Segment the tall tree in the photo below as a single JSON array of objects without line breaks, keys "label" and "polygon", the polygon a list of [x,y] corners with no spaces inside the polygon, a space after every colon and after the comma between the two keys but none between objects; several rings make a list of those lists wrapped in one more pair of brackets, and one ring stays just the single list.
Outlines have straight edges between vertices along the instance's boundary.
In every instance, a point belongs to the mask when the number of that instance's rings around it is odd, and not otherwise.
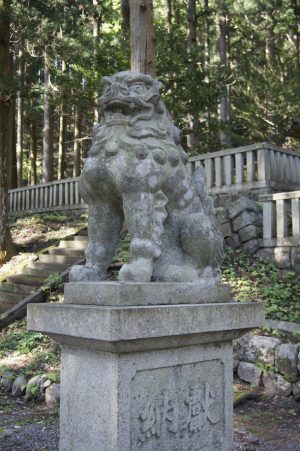
[{"label": "tall tree", "polygon": [[[65,172],[66,160],[65,162],[66,154],[66,126],[67,126],[66,122],[67,118],[66,103],[66,97],[64,85],[61,85],[61,104],[59,108],[59,128],[58,151],[58,179],[63,179],[65,176]],[[63,59],[61,62],[61,66],[62,76],[66,71],[66,64]]]},{"label": "tall tree", "polygon": [[149,74],[154,77],[156,76],[155,61],[155,40],[153,18],[153,0],[130,0],[129,4],[130,6],[130,37],[131,59],[131,70],[134,72],[139,72]]},{"label": "tall tree", "polygon": [[82,143],[81,139],[82,125],[82,114],[81,110],[77,107],[75,110],[74,134],[74,146],[73,150],[74,160],[73,173],[73,177],[78,177],[80,174],[81,165],[82,153]]},{"label": "tall tree", "polygon": [[24,65],[23,44],[20,39],[17,46],[18,48],[18,67],[17,71],[18,77],[18,85],[17,102],[17,122],[16,145],[17,169],[17,177],[18,187],[23,187],[23,143],[24,121],[24,102],[23,98],[24,94]]},{"label": "tall tree", "polygon": [[12,75],[10,69],[10,48],[9,44],[10,30],[10,0],[0,0],[0,265],[12,255],[14,251],[8,225],[8,204],[7,175],[7,160],[9,148],[9,127],[7,127],[7,118],[11,116],[11,111],[12,105],[11,94],[9,87],[9,80]]},{"label": "tall tree", "polygon": [[221,97],[219,107],[219,119],[221,124],[220,129],[220,142],[221,146],[231,146],[231,140],[229,128],[230,126],[230,113],[231,109],[230,88],[227,82],[227,73],[229,65],[228,54],[228,45],[229,37],[228,18],[227,11],[222,8],[222,4],[220,2],[216,18],[219,35],[217,46],[219,59],[221,67],[224,72],[224,79],[223,86],[221,86]]},{"label": "tall tree", "polygon": [[[199,58],[197,46],[197,19],[196,0],[188,0],[187,11],[188,32],[187,36],[187,40],[188,62],[191,69],[191,73],[197,72],[196,62]],[[193,152],[196,148],[198,143],[197,134],[197,130],[199,127],[199,111],[197,107],[197,100],[195,97],[191,99],[191,110],[188,115],[189,129],[190,129],[187,135],[187,145]]]},{"label": "tall tree", "polygon": [[[94,11],[93,12],[93,47],[94,61],[96,64],[98,49],[99,48],[100,36],[101,14],[99,10],[100,6],[99,5],[99,0],[93,0]],[[94,94],[95,98],[94,115],[94,122],[97,123],[99,122],[99,106],[98,104],[99,92],[97,88]]]},{"label": "tall tree", "polygon": [[53,180],[54,176],[54,169],[53,165],[54,161],[53,154],[53,108],[51,103],[49,91],[50,87],[49,59],[47,45],[44,52],[44,117],[43,140],[43,182],[49,182]]}]

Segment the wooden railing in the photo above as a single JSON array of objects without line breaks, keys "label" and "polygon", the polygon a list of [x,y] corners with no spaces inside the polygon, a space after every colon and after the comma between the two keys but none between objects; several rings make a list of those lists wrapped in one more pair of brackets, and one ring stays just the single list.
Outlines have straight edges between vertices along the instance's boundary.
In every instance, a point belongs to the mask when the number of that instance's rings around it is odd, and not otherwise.
[{"label": "wooden railing", "polygon": [[78,190],[78,178],[71,178],[62,180],[15,189],[9,190],[9,207],[10,213],[14,214],[19,212],[28,211],[39,212],[55,210],[61,210],[81,208],[85,207],[84,201],[80,198]]},{"label": "wooden railing", "polygon": [[294,192],[280,193],[269,195],[260,196],[259,200],[263,205],[263,246],[267,247],[286,246],[300,246],[300,191],[296,191]]},{"label": "wooden railing", "polygon": [[252,190],[262,194],[274,191],[288,191],[300,189],[300,154],[293,151],[278,148],[267,143],[260,143],[253,145],[225,150],[193,157],[189,158],[192,166],[192,170],[200,164],[204,164],[206,171],[208,192],[213,195],[237,192],[245,192]]},{"label": "wooden railing", "polygon": [[[224,150],[212,153],[190,157],[188,164],[192,173],[198,165],[203,165],[206,170],[208,192],[212,195],[238,193],[246,193],[265,194],[276,191],[294,191],[300,189],[300,154],[292,151],[277,148],[267,143],[260,143],[254,145]],[[78,178],[73,178],[16,189],[9,190],[9,206],[11,214],[26,211],[39,212],[56,209],[73,209],[86,207],[78,194]]]}]

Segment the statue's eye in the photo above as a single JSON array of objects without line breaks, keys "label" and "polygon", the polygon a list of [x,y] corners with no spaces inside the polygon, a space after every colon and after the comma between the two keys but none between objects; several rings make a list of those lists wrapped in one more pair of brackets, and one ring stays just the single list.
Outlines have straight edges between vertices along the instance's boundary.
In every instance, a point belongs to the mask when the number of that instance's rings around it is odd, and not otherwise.
[{"label": "statue's eye", "polygon": [[129,87],[129,91],[135,93],[139,94],[143,92],[144,90],[145,92],[146,86],[144,84],[140,84],[141,83],[137,84],[131,84]]}]

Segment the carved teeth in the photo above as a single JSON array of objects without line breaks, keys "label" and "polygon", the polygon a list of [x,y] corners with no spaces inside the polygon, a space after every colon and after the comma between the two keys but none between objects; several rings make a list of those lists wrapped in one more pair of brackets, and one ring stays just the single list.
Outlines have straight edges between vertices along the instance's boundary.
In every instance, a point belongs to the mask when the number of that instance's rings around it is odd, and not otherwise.
[{"label": "carved teeth", "polygon": [[110,119],[114,119],[112,120],[124,118],[124,115],[120,112],[115,112],[111,114]]}]

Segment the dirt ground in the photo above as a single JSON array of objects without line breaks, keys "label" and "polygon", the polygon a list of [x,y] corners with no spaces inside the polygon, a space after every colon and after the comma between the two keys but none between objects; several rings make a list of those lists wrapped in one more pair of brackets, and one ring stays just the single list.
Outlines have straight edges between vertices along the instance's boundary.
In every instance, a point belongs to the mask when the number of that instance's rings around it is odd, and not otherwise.
[{"label": "dirt ground", "polygon": [[[249,400],[234,409],[235,451],[300,451],[300,405],[294,402],[292,398],[276,397],[271,398],[263,393],[257,400]],[[25,402],[21,399],[15,399],[2,393],[0,397],[0,451],[58,451],[58,411],[49,410],[43,403]]]},{"label": "dirt ground", "polygon": [[296,403],[292,397],[272,397],[267,395],[262,392],[261,396],[255,400],[249,400],[234,409],[234,426],[236,450],[247,451],[300,451],[300,403]]}]

